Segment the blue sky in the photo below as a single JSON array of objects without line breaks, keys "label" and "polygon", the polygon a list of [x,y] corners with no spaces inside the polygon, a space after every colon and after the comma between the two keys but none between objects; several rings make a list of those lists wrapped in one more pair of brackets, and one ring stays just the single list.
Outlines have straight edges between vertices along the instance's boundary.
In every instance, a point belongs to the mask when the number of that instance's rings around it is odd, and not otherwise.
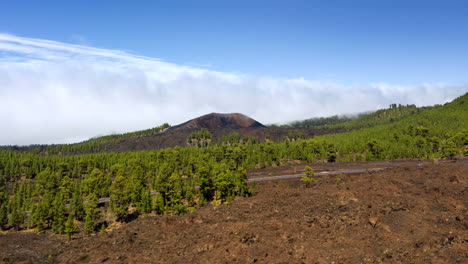
[{"label": "blue sky", "polygon": [[111,49],[128,50],[147,56],[160,58],[174,63],[203,66],[222,71],[288,78],[303,77],[307,79],[340,81],[346,84],[384,81],[401,84],[416,84],[426,82],[460,83],[468,80],[468,2],[451,0],[397,1],[384,0],[378,1],[293,1],[218,1],[92,1],[18,1],[3,4],[0,19],[0,31],[26,37],[47,39],[70,43],[76,43]]},{"label": "blue sky", "polygon": [[210,112],[241,112],[263,123],[281,123],[313,117],[358,113],[383,108],[392,103],[430,105],[448,102],[468,91],[468,1],[366,0],[344,1],[262,1],[258,0],[214,1],[27,1],[17,0],[1,4],[0,27],[0,123],[7,124],[0,131],[0,145],[77,142],[93,136],[147,129],[168,122],[173,125]]}]

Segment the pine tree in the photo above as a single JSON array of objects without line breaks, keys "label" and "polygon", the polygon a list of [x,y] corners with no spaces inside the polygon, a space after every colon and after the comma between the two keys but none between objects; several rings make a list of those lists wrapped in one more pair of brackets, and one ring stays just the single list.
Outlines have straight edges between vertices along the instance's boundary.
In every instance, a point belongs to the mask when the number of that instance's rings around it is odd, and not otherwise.
[{"label": "pine tree", "polygon": [[305,166],[304,169],[304,171],[307,176],[308,177],[312,177],[314,174],[314,170],[309,166]]},{"label": "pine tree", "polygon": [[151,203],[152,203],[150,194],[149,190],[145,189],[142,189],[141,194],[141,199],[139,203],[137,208],[139,212],[144,213],[150,213],[152,208]]},{"label": "pine tree", "polygon": [[15,230],[19,231],[20,227],[21,220],[21,216],[18,208],[15,208],[11,213],[9,220],[9,225],[16,229]]},{"label": "pine tree", "polygon": [[54,199],[53,207],[54,205],[53,211],[54,211],[53,215],[52,226],[52,231],[55,233],[61,234],[64,232],[65,224],[65,207],[62,193],[57,193],[55,201]]},{"label": "pine tree", "polygon": [[166,204],[168,209],[174,214],[179,214],[185,212],[186,212],[186,208],[184,204],[183,204],[182,181],[181,177],[178,173],[174,172],[169,178],[167,183],[167,187],[168,191],[166,194]]},{"label": "pine tree", "polygon": [[141,195],[144,188],[145,178],[144,172],[142,167],[140,161],[133,159],[129,161],[129,165],[127,169],[129,173],[130,174],[126,183],[125,189],[128,191],[129,198],[131,202],[135,204],[139,204],[142,198]]},{"label": "pine tree", "polygon": [[85,206],[85,230],[89,233],[93,232],[94,231],[96,227],[96,223],[99,217],[100,212],[98,208],[97,198],[94,194],[90,194],[87,198],[87,200]]},{"label": "pine tree", "polygon": [[85,231],[89,234],[93,232],[94,232],[96,224],[96,223],[89,214],[86,214],[85,219]]},{"label": "pine tree", "polygon": [[111,186],[110,193],[110,204],[111,210],[114,214],[118,220],[120,220],[124,218],[127,214],[127,212],[129,204],[129,200],[127,197],[125,188],[126,181],[125,183],[125,179],[122,175],[118,174],[115,178]]},{"label": "pine tree", "polygon": [[98,168],[94,168],[90,174],[86,176],[84,180],[82,181],[83,189],[83,193],[87,195],[91,194],[92,193],[98,196],[101,194],[103,186],[102,185],[103,180],[104,176],[103,172],[99,169]]},{"label": "pine tree", "polygon": [[8,198],[6,192],[4,192],[0,187],[0,230],[3,230],[8,221],[7,214],[7,206]]},{"label": "pine tree", "polygon": [[73,182],[68,176],[64,176],[61,182],[60,191],[61,192],[63,193],[64,197],[64,199],[66,199],[70,198],[72,194],[72,190]]},{"label": "pine tree", "polygon": [[69,240],[71,240],[73,234],[77,231],[76,227],[74,223],[74,218],[72,214],[69,214],[68,218],[65,224],[64,234],[65,232],[68,236]]},{"label": "pine tree", "polygon": [[153,202],[153,207],[156,213],[159,214],[163,214],[165,211],[164,200],[161,194],[157,192],[153,199],[152,204]]},{"label": "pine tree", "polygon": [[30,213],[28,217],[27,226],[28,229],[30,229],[36,226],[36,220],[38,208],[38,206],[37,204],[33,204],[30,208]]},{"label": "pine tree", "polygon": [[54,215],[53,204],[53,198],[51,193],[47,193],[45,194],[44,194],[41,201],[37,204],[36,209],[33,215],[32,216],[34,220],[34,223],[39,231],[49,228]]},{"label": "pine tree", "polygon": [[74,188],[70,205],[71,212],[75,217],[76,219],[81,220],[83,219],[85,214],[82,196],[79,185],[77,183],[76,186]]},{"label": "pine tree", "polygon": [[0,206],[0,230],[3,230],[8,221],[7,214],[7,209],[6,205],[2,204]]}]

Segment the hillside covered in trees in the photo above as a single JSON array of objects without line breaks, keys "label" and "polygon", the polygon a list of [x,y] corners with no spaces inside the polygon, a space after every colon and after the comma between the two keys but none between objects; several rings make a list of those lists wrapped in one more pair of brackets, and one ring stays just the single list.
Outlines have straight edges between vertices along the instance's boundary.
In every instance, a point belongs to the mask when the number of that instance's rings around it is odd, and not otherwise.
[{"label": "hillside covered in trees", "polygon": [[204,139],[205,143],[214,144],[223,144],[231,142],[234,137],[238,137],[245,141],[255,142],[282,141],[287,138],[291,138],[291,134],[295,137],[300,134],[302,138],[309,138],[318,135],[340,132],[340,129],[318,129],[296,128],[275,128],[267,127],[255,120],[239,113],[224,114],[212,113],[188,121],[178,125],[171,126],[167,123],[151,129],[121,134],[116,134],[93,138],[79,143],[71,144],[38,145],[22,146],[0,146],[0,149],[6,149],[31,152],[43,155],[64,155],[107,152],[118,152],[151,150],[176,147],[176,146],[183,147],[197,145],[197,134],[209,132],[210,139]]},{"label": "hillside covered in trees", "polygon": [[312,118],[300,121],[295,121],[289,124],[279,126],[281,127],[288,128],[313,128],[317,129],[321,128],[336,129],[344,129],[351,130],[363,128],[392,123],[403,119],[434,107],[440,107],[440,105],[425,107],[416,107],[416,105],[411,105],[391,104],[388,109],[383,109],[370,113],[363,113],[355,115],[351,115],[324,117]]},{"label": "hillside covered in trees", "polygon": [[[447,158],[468,154],[468,93],[445,105],[426,108],[415,108],[411,106],[396,106],[346,122],[335,124],[351,130],[345,133],[325,135],[309,138],[299,132],[290,131],[281,141],[261,141],[232,131],[216,142],[208,129],[192,128],[183,132],[188,146],[145,151],[109,152],[70,154],[43,151],[37,148],[17,150],[10,148],[0,150],[0,228],[5,229],[50,229],[55,233],[70,234],[79,231],[91,233],[107,226],[115,221],[126,221],[150,212],[161,214],[177,214],[193,211],[209,202],[214,205],[229,202],[237,196],[249,196],[252,190],[247,184],[246,169],[279,166],[291,160],[310,162],[330,162],[408,158]],[[96,142],[107,142],[137,136],[145,137],[169,127],[164,126],[142,132],[98,138]],[[110,197],[108,207],[101,207],[98,200],[104,197]]]}]

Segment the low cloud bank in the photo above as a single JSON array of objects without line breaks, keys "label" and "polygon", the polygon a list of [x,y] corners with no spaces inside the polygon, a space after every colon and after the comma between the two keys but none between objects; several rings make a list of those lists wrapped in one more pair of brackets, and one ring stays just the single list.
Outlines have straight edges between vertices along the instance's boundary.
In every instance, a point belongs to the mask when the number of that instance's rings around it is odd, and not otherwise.
[{"label": "low cloud bank", "polygon": [[303,79],[283,79],[222,72],[175,64],[122,51],[96,48],[38,39],[25,38],[0,33],[0,121],[2,125],[0,132],[0,145],[21,145],[39,143],[67,143],[81,141],[93,136],[131,131],[153,127],[166,122],[177,124],[209,112],[241,112],[263,123],[281,123],[314,117],[367,111],[385,107],[392,103],[427,105],[447,102],[468,91],[468,84],[424,84],[413,86],[406,86],[378,83],[347,85],[330,82],[322,82]]}]

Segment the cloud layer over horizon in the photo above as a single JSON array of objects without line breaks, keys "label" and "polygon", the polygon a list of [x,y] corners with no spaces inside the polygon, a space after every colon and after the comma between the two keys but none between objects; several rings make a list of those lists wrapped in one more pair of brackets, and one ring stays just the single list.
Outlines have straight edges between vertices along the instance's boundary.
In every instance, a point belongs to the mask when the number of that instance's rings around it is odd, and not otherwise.
[{"label": "cloud layer over horizon", "polygon": [[394,85],[382,82],[376,83],[345,85],[335,82],[312,81],[303,78],[285,79],[236,73],[229,73],[175,64],[118,50],[102,49],[38,39],[26,38],[0,33],[0,121],[2,125],[0,132],[0,145],[17,145],[48,143],[67,143],[80,141],[98,135],[127,132],[153,127],[166,122],[174,125],[195,117],[212,112],[238,112],[248,115],[262,123],[281,123],[315,117],[367,111],[385,107],[392,103],[427,105],[447,102],[468,91],[468,84],[432,84],[426,83],[412,86]]}]

